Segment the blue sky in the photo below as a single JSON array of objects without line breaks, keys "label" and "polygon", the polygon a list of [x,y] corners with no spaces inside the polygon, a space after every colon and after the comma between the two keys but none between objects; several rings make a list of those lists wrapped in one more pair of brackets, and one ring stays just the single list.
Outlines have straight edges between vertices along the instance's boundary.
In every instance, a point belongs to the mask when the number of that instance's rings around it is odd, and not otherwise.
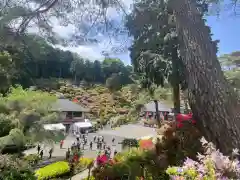
[{"label": "blue sky", "polygon": [[[213,35],[213,40],[217,39],[221,41],[218,45],[219,49],[218,55],[221,55],[233,52],[234,51],[240,50],[240,35],[239,37],[240,29],[240,18],[236,16],[227,14],[226,12],[222,12],[220,17],[212,16],[207,18],[207,23],[211,28]],[[104,51],[111,51],[112,46],[120,46],[123,41],[129,41],[130,38],[126,35],[124,40],[120,43],[111,39],[111,44],[108,36],[101,36],[101,41],[97,44],[87,45],[83,45],[75,47],[69,47],[65,48],[61,47],[61,48],[75,52],[76,52],[82,56],[90,59],[91,60],[96,60],[96,59],[100,60],[104,58],[101,52]],[[129,56],[129,52],[125,52],[120,54],[111,54],[111,57],[115,57],[120,58],[126,65],[131,63]],[[66,35],[73,31],[73,26],[65,27],[56,26],[57,31],[62,35]],[[110,11],[110,15],[117,19],[121,19],[120,15],[113,12],[115,11]]]},{"label": "blue sky", "polygon": [[231,16],[226,16],[222,17],[218,17],[220,18],[214,17],[209,17],[207,18],[208,22],[208,24],[211,28],[213,35],[213,39],[217,39],[221,41],[220,42],[218,45],[219,49],[219,55],[230,53],[234,51],[240,50],[240,34],[239,36],[240,30],[240,19],[239,17]]}]

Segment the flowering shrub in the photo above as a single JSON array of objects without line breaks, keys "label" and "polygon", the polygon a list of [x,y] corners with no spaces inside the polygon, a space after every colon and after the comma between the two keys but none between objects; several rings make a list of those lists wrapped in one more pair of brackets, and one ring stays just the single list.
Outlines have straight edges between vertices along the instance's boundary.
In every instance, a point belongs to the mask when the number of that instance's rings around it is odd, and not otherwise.
[{"label": "flowering shrub", "polygon": [[191,113],[189,114],[177,114],[176,118],[177,124],[177,126],[178,128],[182,128],[184,124],[183,122],[187,121],[193,124],[196,124],[196,122],[193,118],[193,114]]},{"label": "flowering shrub", "polygon": [[139,143],[140,148],[143,149],[152,149],[154,146],[152,139],[143,139],[145,140],[140,140]]},{"label": "flowering shrub", "polygon": [[75,164],[74,169],[74,174],[82,172],[83,170],[87,168],[91,168],[94,164],[92,163],[94,163],[94,159],[92,158],[81,157],[80,159],[79,157],[79,162]]},{"label": "flowering shrub", "polygon": [[182,128],[178,128],[177,126],[177,122],[171,121],[173,122],[166,122],[161,128],[157,130],[158,134],[163,136],[159,139],[159,143],[155,143],[155,147],[157,155],[164,154],[165,154],[168,160],[168,165],[179,166],[177,165],[182,165],[186,157],[192,158],[192,159],[196,160],[197,152],[203,153],[201,152],[203,152],[201,143],[197,140],[202,136],[201,134],[195,126],[191,123],[187,121],[183,122],[184,126]]},{"label": "flowering shrub", "polygon": [[193,160],[189,158],[186,159],[182,167],[169,167],[166,172],[175,180],[179,179],[200,180],[215,180],[236,179],[240,179],[240,166],[239,161],[236,156],[238,155],[238,151],[237,149],[233,150],[232,156],[225,156],[218,150],[217,150],[211,142],[207,142],[204,138],[201,138],[201,142],[204,149],[204,154],[198,154],[197,159],[196,161]]}]

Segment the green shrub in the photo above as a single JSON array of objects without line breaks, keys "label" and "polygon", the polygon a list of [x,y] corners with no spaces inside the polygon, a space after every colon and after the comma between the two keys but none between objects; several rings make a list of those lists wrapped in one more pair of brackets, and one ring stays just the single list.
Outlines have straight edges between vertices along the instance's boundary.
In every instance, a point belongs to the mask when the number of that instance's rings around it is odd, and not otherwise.
[{"label": "green shrub", "polygon": [[68,163],[64,161],[60,161],[55,163],[54,163],[39,169],[35,172],[36,176],[37,176],[38,180],[46,180],[52,178],[58,177],[66,175],[70,172],[70,168]]},{"label": "green shrub", "polygon": [[123,148],[128,147],[139,147],[139,143],[138,140],[137,140],[133,138],[127,138],[122,141],[122,146]]},{"label": "green shrub", "polygon": [[31,154],[26,156],[25,155],[24,160],[25,160],[29,163],[27,164],[33,165],[38,163],[41,159],[39,155],[37,154]]},{"label": "green shrub", "polygon": [[16,168],[11,168],[7,170],[2,171],[0,175],[0,179],[9,180],[36,180],[36,177],[35,177],[33,172],[32,171],[27,169],[23,170],[19,170]]}]

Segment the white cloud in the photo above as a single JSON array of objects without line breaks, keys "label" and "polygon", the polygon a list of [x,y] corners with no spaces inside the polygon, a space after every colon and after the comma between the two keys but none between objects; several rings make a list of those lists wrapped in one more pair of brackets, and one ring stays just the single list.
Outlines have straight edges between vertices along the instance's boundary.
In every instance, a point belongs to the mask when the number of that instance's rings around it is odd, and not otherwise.
[{"label": "white cloud", "polygon": [[[113,38],[109,39],[109,35],[104,35],[100,33],[97,36],[100,41],[98,44],[84,45],[80,45],[76,47],[70,47],[56,46],[64,50],[67,50],[78,53],[81,56],[89,59],[90,60],[94,60],[99,59],[97,60],[101,60],[105,57],[102,54],[103,50],[105,52],[110,52],[109,54],[114,57],[118,57],[122,60],[127,64],[129,64],[129,52],[117,54],[111,53],[112,46],[113,47],[121,46],[119,42]],[[61,36],[65,38],[74,33],[75,29],[74,25],[70,25],[66,27],[60,26],[57,22],[56,24],[57,20],[52,23],[54,24],[54,28],[53,30],[59,34]],[[120,22],[123,16],[123,12],[119,11],[117,11],[113,8],[109,8],[107,14],[107,16],[113,19],[118,19]],[[130,9],[130,5],[131,5],[133,1],[131,0],[122,0],[122,1],[125,5],[126,10],[128,13]],[[122,43],[125,43],[126,40],[121,39]],[[127,38],[127,35],[124,37],[122,38]],[[121,58],[124,57],[124,59]]]},{"label": "white cloud", "polygon": [[64,50],[68,50],[79,54],[80,56],[88,59],[93,61],[96,60],[102,60],[104,58],[102,54],[101,53],[100,47],[99,49],[97,45],[93,45],[89,46],[82,46],[72,47],[68,47],[56,46]]}]

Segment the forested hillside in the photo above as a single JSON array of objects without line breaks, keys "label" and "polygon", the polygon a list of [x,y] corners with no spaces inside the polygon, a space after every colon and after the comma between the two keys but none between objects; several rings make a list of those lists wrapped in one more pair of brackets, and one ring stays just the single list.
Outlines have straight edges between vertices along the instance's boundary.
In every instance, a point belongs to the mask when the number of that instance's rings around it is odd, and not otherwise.
[{"label": "forested hillside", "polygon": [[[11,85],[20,84],[24,87],[28,87],[33,85],[39,88],[54,93],[59,92],[64,94],[66,98],[73,99],[78,96],[81,104],[91,109],[90,117],[97,119],[105,120],[118,115],[128,115],[128,120],[136,116],[136,112],[133,116],[135,107],[146,102],[154,99],[165,100],[172,106],[172,100],[179,96],[176,86],[173,86],[174,79],[179,82],[179,76],[167,75],[173,71],[168,71],[166,75],[162,74],[162,81],[154,84],[164,85],[164,88],[158,88],[153,96],[141,89],[145,82],[141,78],[144,70],[135,69],[138,71],[133,73],[133,67],[125,65],[120,59],[106,58],[102,61],[98,60],[93,61],[82,57],[78,54],[56,48],[49,44],[43,39],[35,35],[29,35],[24,37],[24,41],[18,42],[14,44],[1,46],[1,89],[4,93]],[[239,55],[236,51],[235,53],[221,57],[220,60],[228,78],[232,85],[239,90]],[[167,61],[153,68],[149,73],[153,72],[160,68],[168,67],[171,61]],[[71,85],[79,85],[82,87],[74,87]],[[174,89],[173,94],[169,84]],[[174,105],[178,105],[180,102],[174,102]],[[128,84],[132,84],[123,88],[122,87]],[[179,99],[183,100],[183,96]],[[174,93],[174,98],[171,97]]]},{"label": "forested hillside", "polygon": [[35,85],[36,79],[43,78],[47,79],[52,78],[59,78],[72,79],[75,84],[79,84],[79,82],[83,80],[89,84],[98,83],[105,84],[106,80],[110,77],[109,82],[113,79],[121,85],[124,85],[132,82],[130,78],[132,70],[132,66],[125,66],[121,60],[117,59],[105,58],[102,62],[98,60],[93,61],[82,57],[79,54],[61,50],[62,49],[55,48],[39,37],[35,35],[29,35],[24,37],[24,41],[17,42],[14,44],[5,44],[1,46],[1,65],[2,69],[1,78],[5,78],[1,82],[5,90],[10,84],[16,84],[21,83],[24,87],[28,87],[31,85]]}]

